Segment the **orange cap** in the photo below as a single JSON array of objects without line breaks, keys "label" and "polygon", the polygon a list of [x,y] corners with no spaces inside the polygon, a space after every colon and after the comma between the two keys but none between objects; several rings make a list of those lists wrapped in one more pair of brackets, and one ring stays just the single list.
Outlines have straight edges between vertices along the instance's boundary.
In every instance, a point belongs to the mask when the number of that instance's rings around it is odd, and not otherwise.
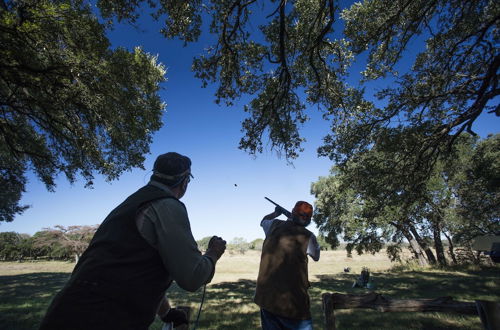
[{"label": "orange cap", "polygon": [[312,205],[304,201],[298,201],[295,205],[292,211],[292,214],[301,216],[305,218],[309,219],[311,218],[313,213],[313,209]]}]

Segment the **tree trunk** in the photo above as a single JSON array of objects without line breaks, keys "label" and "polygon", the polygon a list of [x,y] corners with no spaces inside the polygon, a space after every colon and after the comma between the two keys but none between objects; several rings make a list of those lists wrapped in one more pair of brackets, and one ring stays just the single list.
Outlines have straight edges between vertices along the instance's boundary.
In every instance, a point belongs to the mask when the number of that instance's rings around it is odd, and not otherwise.
[{"label": "tree trunk", "polygon": [[77,253],[75,253],[75,264],[78,263],[80,255]]},{"label": "tree trunk", "polygon": [[417,231],[414,226],[409,224],[409,228],[414,237],[425,253],[430,264],[436,264],[437,262],[433,252],[422,238]]},{"label": "tree trunk", "polygon": [[435,216],[432,220],[433,237],[434,241],[434,247],[435,247],[438,264],[441,266],[446,266],[447,264],[446,255],[445,257],[444,249],[441,238],[441,235],[440,220],[438,216]]},{"label": "tree trunk", "polygon": [[454,246],[452,240],[450,236],[445,233],[447,232],[443,232],[443,234],[446,238],[448,242],[449,246],[449,253],[452,260],[455,265],[458,264],[455,253],[454,252]]},{"label": "tree trunk", "polygon": [[420,266],[427,266],[428,264],[427,260],[424,255],[420,246],[417,241],[416,241],[412,235],[404,225],[400,225],[399,223],[393,223],[395,222],[391,223],[398,229],[400,230],[403,235],[408,241],[410,245],[410,248],[413,253],[415,257],[418,261]]},{"label": "tree trunk", "polygon": [[428,262],[424,255],[424,254],[420,246],[415,239],[411,238],[410,238],[409,242],[410,246],[414,252],[414,253],[416,256],[419,263],[419,265],[423,267],[428,265]]}]

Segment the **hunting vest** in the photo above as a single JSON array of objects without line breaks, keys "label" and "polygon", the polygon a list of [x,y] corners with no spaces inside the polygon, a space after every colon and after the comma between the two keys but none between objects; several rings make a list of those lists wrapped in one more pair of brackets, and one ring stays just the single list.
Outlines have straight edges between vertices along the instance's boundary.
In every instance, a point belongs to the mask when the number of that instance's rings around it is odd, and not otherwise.
[{"label": "hunting vest", "polygon": [[308,276],[308,270],[307,247],[312,233],[305,228],[290,221],[275,221],[271,227],[263,245],[256,290],[254,302],[262,308],[278,316],[296,319],[310,319],[310,304],[308,292],[309,285]]},{"label": "hunting vest", "polygon": [[154,320],[157,309],[160,302],[170,284],[169,273],[165,268],[159,254],[140,234],[136,226],[136,215],[141,206],[151,201],[163,198],[176,198],[167,192],[154,186],[146,185],[130,196],[121,204],[113,210],[98,228],[88,248],[81,257],[72,274],[69,285],[87,285],[103,299],[110,300],[128,313],[136,328],[147,328]]}]

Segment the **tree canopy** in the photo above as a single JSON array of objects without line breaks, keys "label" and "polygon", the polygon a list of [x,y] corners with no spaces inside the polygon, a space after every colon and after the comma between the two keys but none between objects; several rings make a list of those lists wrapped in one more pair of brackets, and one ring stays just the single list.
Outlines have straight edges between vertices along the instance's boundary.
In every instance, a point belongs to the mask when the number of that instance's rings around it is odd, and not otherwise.
[{"label": "tree canopy", "polygon": [[[383,247],[389,245],[388,251],[395,260],[403,243],[408,242],[415,257],[423,262],[438,263],[444,266],[447,262],[446,254],[454,258],[453,244],[470,245],[472,238],[479,235],[500,233],[500,189],[498,183],[500,179],[498,151],[500,146],[500,134],[478,142],[472,136],[461,136],[447,154],[442,153],[426,179],[418,186],[408,186],[405,158],[400,156],[403,152],[394,150],[394,143],[378,144],[368,151],[360,153],[344,166],[337,166],[333,168],[330,176],[321,178],[312,185],[312,192],[317,198],[314,219],[321,231],[327,233],[327,241],[336,247],[342,238],[347,244],[348,252],[355,250],[359,253],[377,252]],[[391,133],[403,146],[402,151],[411,141],[412,131],[391,129]],[[447,238],[449,249],[447,253],[442,242],[443,237]]]},{"label": "tree canopy", "polygon": [[[265,139],[269,139],[271,148],[292,161],[301,152],[304,139],[300,130],[315,107],[332,125],[317,153],[342,165],[386,138],[390,129],[411,130],[413,141],[401,155],[416,178],[409,185],[419,186],[425,181],[441,153],[446,153],[464,131],[474,134],[473,124],[482,113],[491,112],[500,115],[498,77],[500,55],[498,50],[500,7],[494,0],[369,0],[351,3],[343,9],[333,0],[320,1],[192,0],[183,1],[123,0],[118,1],[96,0],[103,19],[135,22],[146,6],[151,8],[152,18],[165,22],[160,32],[167,38],[179,38],[187,44],[197,41],[203,31],[213,34],[215,42],[193,61],[193,70],[204,86],[216,84],[215,100],[230,105],[244,95],[252,98],[243,108],[249,115],[242,123],[243,135],[238,146],[252,154],[262,152]],[[1,183],[9,189],[9,198],[4,201],[0,220],[12,220],[13,214],[22,212],[25,207],[17,203],[24,190],[26,171],[33,170],[49,189],[53,188],[55,174],[63,172],[71,182],[80,174],[90,185],[95,171],[112,180],[129,168],[141,165],[153,132],[159,129],[162,104],[157,93],[159,84],[164,78],[164,69],[155,59],[138,48],[132,53],[120,48],[111,51],[104,32],[107,25],[101,24],[85,4],[93,1],[72,1],[34,0],[12,1],[0,0],[1,57],[0,104],[2,112],[0,125],[2,142],[0,147]],[[354,76],[354,84],[349,82],[353,74],[351,67],[355,62],[365,65],[361,78]],[[370,92],[375,85],[378,91]]]},{"label": "tree canopy", "polygon": [[[217,84],[216,101],[230,104],[244,94],[252,95],[252,100],[244,107],[250,117],[243,122],[244,135],[239,147],[252,153],[261,152],[266,132],[273,147],[289,158],[297,157],[303,141],[299,129],[307,119],[307,106],[316,105],[332,123],[332,129],[319,153],[338,161],[348,158],[357,151],[368,148],[375,142],[386,127],[398,126],[425,127],[424,137],[418,152],[422,158],[435,157],[442,147],[451,144],[462,131],[472,133],[475,120],[484,112],[493,112],[500,116],[500,106],[494,102],[499,93],[497,73],[500,65],[500,55],[498,51],[500,8],[494,0],[453,1],[423,0],[371,0],[353,3],[342,9],[333,0],[323,1],[298,0],[294,1],[245,1],[195,0],[178,2],[130,1],[102,1],[97,2],[104,16],[133,21],[138,17],[139,7],[146,3],[153,7],[153,17],[165,19],[163,34],[167,37],[179,37],[187,43],[196,41],[203,30],[203,20],[209,21],[206,25],[216,37],[215,43],[193,62],[194,73],[206,84]],[[368,58],[360,87],[346,84],[350,64],[366,53]],[[366,95],[364,85],[372,80],[380,87],[376,95]],[[385,102],[373,103],[374,97]]]},{"label": "tree canopy", "polygon": [[73,255],[75,259],[75,263],[77,262],[82,254],[87,248],[99,225],[89,226],[79,226],[75,225],[66,227],[58,225],[53,228],[46,228],[42,231],[37,233],[36,237],[34,238],[35,244],[37,248],[45,248],[50,251],[54,246],[59,247],[65,252]]},{"label": "tree canopy", "polygon": [[161,116],[165,106],[158,94],[161,82],[165,80],[165,70],[154,57],[137,48],[131,51],[122,48],[110,49],[110,43],[105,35],[105,26],[99,22],[90,9],[79,2],[41,0],[1,1],[0,2],[0,143],[0,184],[1,188],[0,221],[12,221],[15,215],[21,213],[28,206],[18,205],[25,188],[27,171],[33,171],[50,191],[55,187],[54,179],[61,172],[73,183],[80,176],[90,187],[95,173],[103,175],[109,180],[115,179],[123,172],[133,167],[142,167],[144,156],[148,152],[153,133],[161,127]]}]

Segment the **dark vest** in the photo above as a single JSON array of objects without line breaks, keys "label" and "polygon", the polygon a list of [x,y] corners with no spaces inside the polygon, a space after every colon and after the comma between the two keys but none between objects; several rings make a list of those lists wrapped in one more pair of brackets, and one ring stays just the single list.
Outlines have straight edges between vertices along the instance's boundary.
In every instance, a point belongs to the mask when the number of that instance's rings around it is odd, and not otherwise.
[{"label": "dark vest", "polygon": [[296,319],[310,319],[310,304],[308,292],[309,285],[308,276],[308,270],[307,247],[312,233],[305,228],[290,221],[275,221],[270,229],[270,231],[263,244],[259,273],[254,301],[262,308],[276,315]]},{"label": "dark vest", "polygon": [[151,201],[163,198],[175,198],[166,192],[154,186],[147,185],[130,196],[121,204],[113,210],[98,228],[88,248],[81,257],[72,274],[69,285],[86,285],[95,286],[94,291],[106,299],[110,300],[128,313],[132,322],[139,328],[150,325],[154,320],[158,305],[170,284],[168,271],[164,266],[159,254],[140,234],[136,226],[136,215],[141,206]]}]

